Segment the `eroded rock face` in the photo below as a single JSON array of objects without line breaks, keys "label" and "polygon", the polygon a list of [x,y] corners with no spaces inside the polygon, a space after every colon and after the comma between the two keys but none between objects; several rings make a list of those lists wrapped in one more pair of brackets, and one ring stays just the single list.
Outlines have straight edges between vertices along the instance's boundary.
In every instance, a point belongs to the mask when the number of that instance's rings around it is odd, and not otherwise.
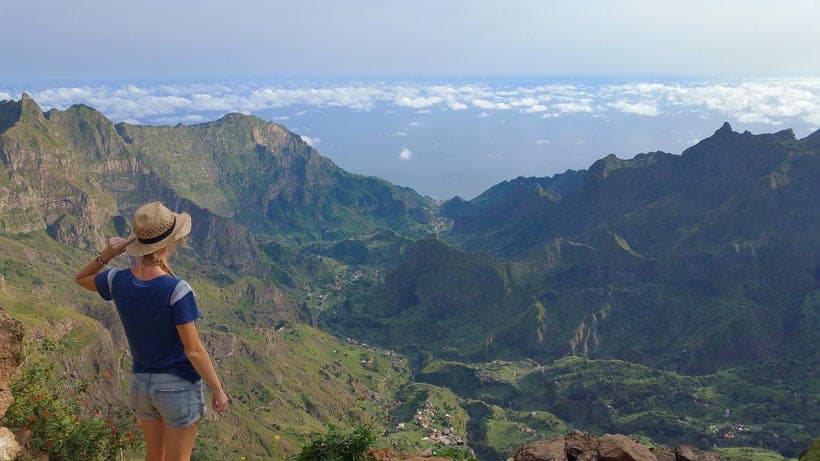
[{"label": "eroded rock face", "polygon": [[21,324],[0,310],[0,419],[3,416],[13,400],[9,386],[9,381],[13,373],[21,363],[22,357],[22,350],[23,330]]},{"label": "eroded rock face", "polygon": [[[7,315],[0,308],[0,421],[13,400],[9,385],[11,377],[22,361],[22,351],[23,329],[21,324]],[[0,427],[0,461],[13,460],[19,455],[21,448],[11,431],[4,427]]]},{"label": "eroded rock face", "polygon": [[606,434],[600,438],[598,450],[600,461],[657,461],[656,456],[651,453],[648,448],[633,440],[623,435],[618,434],[614,435]]},{"label": "eroded rock face", "polygon": [[554,436],[544,440],[532,443],[520,448],[515,454],[511,461],[717,461],[721,459],[717,454],[700,450],[689,446],[679,446],[674,448],[662,447],[655,447],[651,449],[628,437],[618,434],[614,435],[606,434],[598,438],[586,433],[573,433],[565,436]]},{"label": "eroded rock face", "polygon": [[545,440],[532,443],[521,448],[514,454],[514,461],[562,461],[567,460],[564,437],[560,436],[556,436]]}]

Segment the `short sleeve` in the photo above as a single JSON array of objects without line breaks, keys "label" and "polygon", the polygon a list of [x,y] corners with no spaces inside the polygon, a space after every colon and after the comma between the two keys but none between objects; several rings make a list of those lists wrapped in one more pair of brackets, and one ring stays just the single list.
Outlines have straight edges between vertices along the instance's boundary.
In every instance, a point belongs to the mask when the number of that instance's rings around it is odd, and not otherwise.
[{"label": "short sleeve", "polygon": [[114,276],[122,269],[110,269],[96,274],[94,280],[97,291],[104,300],[113,300],[113,282]]},{"label": "short sleeve", "polygon": [[175,324],[180,325],[193,321],[200,318],[200,311],[196,302],[192,289],[188,283],[183,280],[177,284],[172,293],[170,301],[171,309]]}]

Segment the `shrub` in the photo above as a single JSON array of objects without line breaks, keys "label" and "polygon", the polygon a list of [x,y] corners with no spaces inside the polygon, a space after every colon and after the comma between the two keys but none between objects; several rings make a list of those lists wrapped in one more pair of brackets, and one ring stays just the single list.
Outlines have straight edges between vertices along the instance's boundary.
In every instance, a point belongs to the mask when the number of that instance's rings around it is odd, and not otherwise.
[{"label": "shrub", "polygon": [[4,416],[4,424],[20,430],[24,444],[30,450],[47,453],[52,460],[103,459],[117,459],[122,449],[135,447],[141,438],[136,437],[136,426],[125,411],[111,408],[89,407],[88,390],[96,384],[93,378],[67,383],[59,379],[53,364],[44,358],[28,360],[21,373],[10,385],[15,399]]},{"label": "shrub", "polygon": [[369,428],[359,425],[351,433],[345,433],[340,429],[332,425],[328,429],[327,433],[313,436],[310,442],[302,446],[301,450],[296,459],[298,461],[360,461],[364,459],[365,452],[374,442],[376,438]]}]

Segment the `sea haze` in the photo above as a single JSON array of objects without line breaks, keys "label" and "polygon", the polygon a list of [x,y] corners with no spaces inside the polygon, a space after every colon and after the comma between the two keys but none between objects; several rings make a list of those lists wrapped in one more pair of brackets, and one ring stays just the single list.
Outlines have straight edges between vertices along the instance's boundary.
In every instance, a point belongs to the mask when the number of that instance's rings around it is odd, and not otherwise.
[{"label": "sea haze", "polygon": [[519,176],[547,176],[570,169],[585,169],[596,159],[611,153],[627,159],[638,153],[656,150],[678,153],[711,134],[726,120],[738,131],[771,132],[791,127],[800,138],[820,128],[820,79],[710,80],[639,78],[634,79],[525,77],[405,78],[401,79],[289,78],[228,79],[217,81],[111,81],[79,82],[47,81],[0,86],[0,99],[17,99],[26,91],[46,110],[81,103],[96,108],[114,121],[143,124],[194,124],[216,119],[229,112],[242,112],[284,125],[348,171],[380,177],[438,199],[475,196],[496,183]]}]

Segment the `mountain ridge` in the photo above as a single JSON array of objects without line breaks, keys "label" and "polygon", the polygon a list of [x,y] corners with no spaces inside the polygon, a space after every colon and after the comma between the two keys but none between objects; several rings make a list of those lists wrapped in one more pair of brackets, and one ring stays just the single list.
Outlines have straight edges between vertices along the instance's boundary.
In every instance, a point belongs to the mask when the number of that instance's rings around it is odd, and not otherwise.
[{"label": "mountain ridge", "polygon": [[[69,330],[68,338],[86,338],[103,305],[70,289],[57,288],[107,235],[123,235],[135,207],[153,198],[193,215],[192,252],[181,252],[175,262],[193,283],[208,315],[202,326],[242,394],[239,419],[231,420],[246,442],[257,439],[268,454],[289,452],[272,441],[275,432],[291,442],[326,421],[353,423],[373,411],[392,440],[419,440],[425,429],[412,422],[415,411],[435,405],[456,418],[455,427],[492,458],[504,459],[510,446],[499,434],[521,442],[570,427],[630,432],[664,441],[697,438],[696,444],[761,444],[794,454],[818,428],[812,363],[817,363],[819,264],[817,260],[817,133],[798,141],[788,130],[770,135],[735,134],[728,124],[681,156],[652,151],[625,161],[608,155],[586,169],[543,178],[519,178],[497,184],[472,201],[455,198],[441,206],[407,188],[345,172],[281,126],[238,113],[205,124],[150,127],[114,123],[84,104],[44,113],[28,96],[15,103],[0,102],[0,244],[9,251],[0,258],[7,293],[0,296],[37,334]],[[351,337],[344,359],[336,354],[342,344],[299,320]],[[343,402],[356,407],[355,416],[327,397],[329,383],[340,387]],[[266,354],[277,350],[288,357],[292,373],[279,370]],[[407,354],[412,366],[406,368],[392,351],[361,346],[361,342],[381,344]],[[264,408],[285,410],[286,430],[275,429],[277,418]],[[75,363],[111,366],[109,354],[99,360],[85,357]],[[667,419],[682,409],[692,416],[682,422]],[[48,297],[55,305],[33,309],[40,297]],[[632,394],[649,396],[643,404],[630,401]],[[623,377],[618,384],[599,379],[610,375]],[[735,429],[740,422],[751,425],[747,434]],[[207,448],[226,455],[229,445]],[[723,406],[742,418],[726,417]],[[322,357],[318,366],[306,357]]]}]

